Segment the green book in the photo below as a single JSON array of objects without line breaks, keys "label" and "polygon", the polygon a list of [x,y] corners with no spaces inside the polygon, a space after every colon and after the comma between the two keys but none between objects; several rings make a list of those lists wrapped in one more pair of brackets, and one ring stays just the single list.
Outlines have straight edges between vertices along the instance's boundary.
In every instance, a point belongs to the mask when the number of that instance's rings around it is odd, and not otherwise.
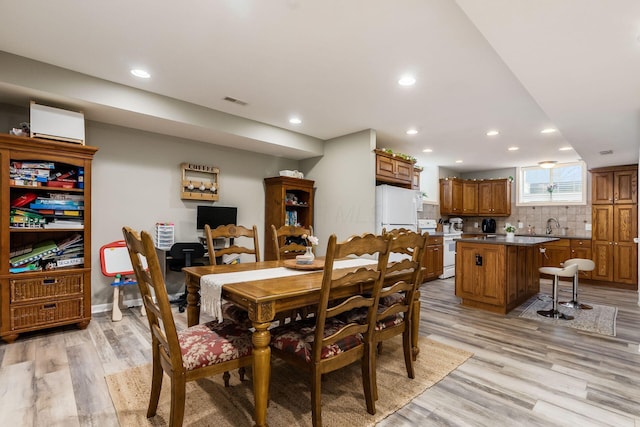
[{"label": "green book", "polygon": [[12,267],[18,267],[18,266],[36,261],[51,253],[55,252],[58,250],[57,246],[54,241],[50,240],[40,242],[33,245],[32,251],[21,255],[19,255],[10,259],[10,263]]}]

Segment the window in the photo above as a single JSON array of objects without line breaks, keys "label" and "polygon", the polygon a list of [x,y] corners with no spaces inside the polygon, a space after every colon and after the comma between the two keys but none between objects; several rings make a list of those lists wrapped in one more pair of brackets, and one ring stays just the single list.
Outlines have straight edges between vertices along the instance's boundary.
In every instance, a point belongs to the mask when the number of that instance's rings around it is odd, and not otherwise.
[{"label": "window", "polygon": [[517,206],[536,205],[571,205],[586,204],[586,165],[581,162],[559,164],[550,169],[545,169],[538,166],[518,168]]}]

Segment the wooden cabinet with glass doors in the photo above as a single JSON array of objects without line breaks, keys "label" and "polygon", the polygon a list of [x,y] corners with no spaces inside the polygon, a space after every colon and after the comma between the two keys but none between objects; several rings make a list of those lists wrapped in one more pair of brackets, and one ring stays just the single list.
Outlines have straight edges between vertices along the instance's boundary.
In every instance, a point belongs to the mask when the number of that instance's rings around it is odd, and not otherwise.
[{"label": "wooden cabinet with glass doors", "polygon": [[[272,241],[273,237],[271,225],[275,225],[276,229],[284,225],[298,225],[305,228],[313,227],[314,181],[310,180],[280,176],[278,177],[264,178],[265,186],[265,209],[264,260],[275,260],[276,256]],[[280,245],[284,244],[283,240]]]}]

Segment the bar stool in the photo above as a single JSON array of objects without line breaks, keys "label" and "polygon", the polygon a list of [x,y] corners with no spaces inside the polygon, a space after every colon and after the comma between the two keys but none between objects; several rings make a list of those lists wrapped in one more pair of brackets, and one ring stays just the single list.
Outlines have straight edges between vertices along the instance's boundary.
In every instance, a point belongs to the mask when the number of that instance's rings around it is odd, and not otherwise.
[{"label": "bar stool", "polygon": [[571,320],[575,317],[566,315],[558,311],[557,307],[558,305],[558,291],[559,277],[573,277],[577,274],[578,268],[577,264],[566,265],[566,262],[564,267],[540,267],[538,272],[545,274],[554,275],[553,284],[553,308],[550,310],[538,310],[537,314],[547,317],[566,320]]},{"label": "bar stool", "polygon": [[581,309],[588,310],[593,308],[588,305],[579,303],[577,293],[578,287],[579,271],[590,271],[594,270],[595,266],[594,260],[578,258],[572,258],[564,262],[564,266],[574,264],[578,266],[578,270],[573,278],[573,290],[572,288],[573,295],[572,300],[567,302],[560,302],[559,304],[566,307],[577,309]]}]

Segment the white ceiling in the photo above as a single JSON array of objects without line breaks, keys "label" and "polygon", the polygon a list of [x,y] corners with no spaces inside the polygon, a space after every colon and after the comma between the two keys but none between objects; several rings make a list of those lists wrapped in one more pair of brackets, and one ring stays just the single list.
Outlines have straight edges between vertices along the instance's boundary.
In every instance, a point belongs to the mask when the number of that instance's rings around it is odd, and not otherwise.
[{"label": "white ceiling", "polygon": [[[0,50],[116,83],[204,107],[324,140],[370,128],[377,131],[378,148],[387,147],[418,157],[420,164],[434,164],[463,172],[531,165],[543,160],[571,161],[581,158],[591,167],[639,162],[640,99],[640,1],[634,0],[262,0],[197,1],[139,0],[58,0],[46,7],[34,0],[1,0]],[[84,102],[68,88],[43,90],[36,84],[9,84],[0,80],[0,101],[28,105],[29,99],[81,106],[89,119],[144,129],[180,128],[181,135],[211,142],[203,128],[188,124],[190,119],[163,119],[139,110],[138,115],[96,101]],[[236,147],[288,156],[281,146],[261,142],[259,138],[229,138]],[[396,85],[399,76],[414,73],[418,83],[409,89]],[[132,67],[146,68],[153,78],[143,81],[128,74]],[[292,158],[313,157],[317,152],[297,149]],[[295,114],[304,120],[301,125],[289,125],[288,118]],[[247,102],[243,107],[223,100],[228,96]],[[539,130],[555,126],[559,133],[542,135]],[[499,129],[500,136],[486,137],[488,129]],[[404,133],[412,126],[420,131],[412,137]],[[519,151],[507,152],[508,146],[519,146]],[[574,149],[562,152],[557,149],[569,145]],[[614,150],[612,155],[598,154],[604,150]]]}]

